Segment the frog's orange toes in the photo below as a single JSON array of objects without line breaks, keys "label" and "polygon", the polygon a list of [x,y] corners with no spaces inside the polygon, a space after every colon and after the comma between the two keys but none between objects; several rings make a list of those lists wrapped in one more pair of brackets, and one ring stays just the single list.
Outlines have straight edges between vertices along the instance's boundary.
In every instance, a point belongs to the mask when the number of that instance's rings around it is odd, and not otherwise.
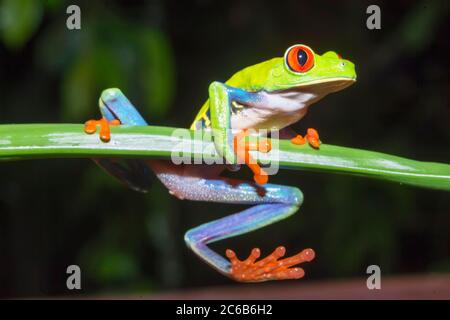
[{"label": "frog's orange toes", "polygon": [[291,139],[291,143],[298,145],[302,145],[305,144],[306,140],[306,139],[302,137],[302,136],[298,134],[299,135],[295,135],[297,136]]},{"label": "frog's orange toes", "polygon": [[257,248],[253,249],[251,253],[247,259],[241,262],[237,257],[234,251],[227,249],[226,254],[231,263],[230,276],[237,281],[246,282],[258,282],[272,280],[299,279],[303,277],[305,273],[303,269],[299,267],[291,268],[293,266],[304,262],[308,262],[314,259],[315,255],[314,251],[311,249],[306,249],[299,253],[293,256],[279,260],[287,252],[283,246],[279,246],[269,255],[263,259],[257,262],[255,262],[260,256],[260,250]]},{"label": "frog's orange toes", "polygon": [[308,141],[310,145],[314,148],[318,149],[320,146],[321,142],[317,130],[312,128],[308,128],[307,130],[307,134],[303,137],[301,135],[297,135],[297,136],[291,139],[292,144],[301,145],[305,143]]},{"label": "frog's orange toes", "polygon": [[312,128],[308,128],[307,131],[307,133],[305,137],[311,146],[317,149],[320,147],[321,142],[317,130]]},{"label": "frog's orange toes", "polygon": [[100,125],[100,139],[104,142],[109,142],[111,137],[110,132],[110,126],[113,126],[120,125],[120,121],[116,119],[111,121],[109,121],[105,118],[101,118],[100,120],[90,120],[86,122],[85,121],[85,126],[84,131],[89,134],[94,134],[97,130],[97,125]]},{"label": "frog's orange toes", "polygon": [[247,166],[251,169],[254,174],[254,181],[259,184],[264,184],[268,182],[268,175],[257,163],[251,156],[248,151],[257,151],[266,153],[270,151],[272,147],[270,139],[263,139],[257,142],[251,141],[245,141],[245,138],[248,134],[247,130],[243,130],[234,137],[234,149],[237,156],[239,160],[244,161]]}]

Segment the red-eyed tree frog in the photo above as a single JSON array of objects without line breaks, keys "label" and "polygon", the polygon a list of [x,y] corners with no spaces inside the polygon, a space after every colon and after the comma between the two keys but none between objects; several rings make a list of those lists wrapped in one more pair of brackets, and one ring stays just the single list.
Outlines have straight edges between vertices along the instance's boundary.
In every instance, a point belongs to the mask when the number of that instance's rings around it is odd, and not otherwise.
[{"label": "red-eyed tree frog", "polygon": [[[169,160],[129,159],[126,167],[111,159],[94,159],[101,167],[133,189],[143,191],[147,186],[148,175],[152,170],[173,195],[181,199],[255,205],[250,208],[226,217],[201,225],[188,231],[184,238],[189,248],[203,260],[219,272],[235,280],[243,282],[255,282],[285,279],[298,279],[304,277],[304,270],[298,264],[312,260],[316,253],[311,249],[306,249],[291,257],[283,258],[286,250],[280,245],[269,256],[257,261],[261,251],[255,247],[246,260],[240,261],[231,249],[225,251],[226,259],[206,246],[212,242],[246,233],[263,227],[288,217],[297,211],[303,200],[303,194],[298,188],[268,183],[268,176],[259,165],[246,162],[254,174],[254,183],[221,177],[220,173],[227,168],[231,168],[238,158],[247,158],[249,150],[269,151],[270,147],[269,138],[264,145],[251,145],[242,138],[248,129],[281,129],[280,136],[289,137],[294,144],[309,143],[312,148],[320,149],[320,141],[317,130],[309,128],[305,136],[287,132],[287,127],[303,118],[311,105],[330,93],[344,89],[356,81],[354,64],[332,51],[319,55],[306,45],[297,44],[287,49],[284,55],[246,68],[236,73],[226,82],[213,82],[209,87],[209,96],[191,125],[191,130],[211,130],[217,152],[225,159],[228,165],[176,165]],[[100,125],[100,137],[103,142],[111,141],[109,125],[129,125],[144,126],[148,124],[119,89],[107,89],[102,93],[99,102],[102,119],[86,121],[85,133],[93,134]],[[237,152],[239,144],[244,144],[244,155]]]}]

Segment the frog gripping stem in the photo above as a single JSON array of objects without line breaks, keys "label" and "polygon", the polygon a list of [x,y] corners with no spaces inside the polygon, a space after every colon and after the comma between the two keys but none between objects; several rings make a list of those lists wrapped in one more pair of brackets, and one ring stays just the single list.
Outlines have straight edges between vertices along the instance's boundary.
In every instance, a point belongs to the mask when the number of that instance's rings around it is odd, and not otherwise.
[{"label": "frog gripping stem", "polygon": [[237,156],[239,160],[244,161],[247,166],[251,169],[254,175],[254,181],[258,184],[262,185],[268,183],[268,174],[257,163],[249,153],[249,151],[269,152],[271,149],[271,141],[268,139],[264,139],[255,143],[256,142],[243,141],[248,134],[248,130],[243,130],[234,137],[234,149]]},{"label": "frog gripping stem", "polygon": [[259,282],[273,280],[300,279],[306,274],[303,269],[299,267],[292,267],[304,262],[308,262],[313,260],[315,256],[315,252],[311,249],[306,249],[295,255],[287,258],[281,259],[285,255],[286,251],[285,247],[279,246],[269,255],[259,261],[254,262],[260,257],[261,253],[259,248],[254,248],[247,259],[242,261],[238,259],[234,251],[230,249],[226,250],[226,255],[231,262],[230,277],[237,281],[244,282]]},{"label": "frog gripping stem", "polygon": [[[287,49],[284,56],[248,67],[236,73],[226,82],[213,81],[208,88],[209,97],[204,103],[191,126],[191,130],[204,130],[211,131],[216,153],[226,162],[224,166],[213,166],[210,171],[204,162],[203,167],[186,165],[178,166],[166,159],[116,159],[103,158],[95,160],[102,168],[137,191],[148,190],[147,175],[151,170],[169,190],[171,194],[182,200],[203,201],[232,204],[251,205],[251,207],[190,229],[185,234],[184,239],[188,247],[200,258],[221,273],[239,282],[258,282],[272,280],[299,279],[306,274],[299,264],[313,260],[315,256],[313,249],[306,249],[290,257],[285,257],[286,249],[280,246],[265,258],[260,259],[261,251],[256,247],[244,261],[239,260],[233,250],[226,250],[226,258],[209,248],[208,244],[254,231],[286,218],[296,213],[303,202],[303,194],[299,188],[269,183],[269,169],[263,167],[257,162],[258,158],[254,153],[268,153],[272,150],[271,139],[254,137],[247,139],[250,130],[284,129],[306,115],[309,106],[331,93],[344,89],[356,81],[355,65],[330,51],[321,56],[305,45],[297,44]],[[147,126],[147,122],[119,89],[111,88],[102,92],[99,102],[102,119],[86,121],[85,132],[93,135],[99,128],[101,141],[106,142],[111,140],[110,126],[122,124],[128,126]],[[246,164],[252,172],[254,181],[244,181],[221,176],[222,172],[228,165]],[[319,149],[321,142],[317,130],[309,128],[304,136],[293,134],[289,135],[293,144],[309,144],[312,148]],[[241,130],[234,136],[235,130]]]},{"label": "frog gripping stem", "polygon": [[97,125],[100,125],[100,139],[104,142],[109,142],[111,137],[110,132],[110,126],[116,126],[121,124],[119,120],[115,119],[111,121],[109,121],[105,118],[101,118],[100,120],[89,120],[85,123],[85,127],[84,131],[89,134],[94,134],[97,130]]},{"label": "frog gripping stem", "polygon": [[314,149],[319,149],[320,147],[321,142],[317,130],[312,128],[308,128],[307,130],[307,134],[303,137],[301,135],[297,135],[297,136],[291,139],[292,144],[300,145],[305,144],[307,141]]}]

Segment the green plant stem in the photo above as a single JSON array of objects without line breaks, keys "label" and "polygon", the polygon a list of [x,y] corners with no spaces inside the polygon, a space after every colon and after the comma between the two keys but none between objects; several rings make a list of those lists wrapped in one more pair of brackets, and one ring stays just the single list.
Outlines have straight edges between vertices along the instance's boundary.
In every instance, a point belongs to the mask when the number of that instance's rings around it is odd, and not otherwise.
[{"label": "green plant stem", "polygon": [[[104,157],[161,158],[169,159],[174,151],[179,155],[180,146],[184,146],[182,155],[186,158],[202,158],[206,160],[218,159],[211,138],[204,139],[192,130],[151,126],[120,126],[111,128],[112,138],[108,144],[100,141],[98,134],[88,135],[84,133],[82,124],[25,124],[23,125],[0,125],[0,161],[42,158],[59,158],[63,157],[82,158]],[[280,168],[291,169],[303,169],[352,174],[388,180],[418,186],[446,190],[450,190],[450,164],[422,162],[376,152],[330,145],[322,144],[320,150],[316,150],[307,145],[297,146],[287,141],[276,140],[273,145],[279,143],[278,156],[274,150],[265,155],[261,154],[261,158],[271,160],[279,159]]]}]

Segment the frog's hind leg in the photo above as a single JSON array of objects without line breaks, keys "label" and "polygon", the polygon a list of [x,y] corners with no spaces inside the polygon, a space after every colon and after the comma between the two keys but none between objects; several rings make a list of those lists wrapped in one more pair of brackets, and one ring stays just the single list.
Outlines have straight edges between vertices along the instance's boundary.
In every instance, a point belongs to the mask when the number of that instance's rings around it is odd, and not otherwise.
[{"label": "frog's hind leg", "polygon": [[262,186],[237,180],[224,178],[206,179],[200,176],[192,175],[182,168],[168,163],[157,162],[152,167],[161,181],[167,186],[171,193],[180,198],[198,201],[207,201],[225,203],[256,204],[255,206],[240,212],[199,226],[188,231],[185,235],[185,240],[188,246],[203,260],[222,273],[238,281],[254,282],[271,280],[303,278],[304,272],[302,268],[291,267],[314,258],[314,251],[307,249],[291,257],[279,260],[285,253],[284,247],[279,247],[267,257],[259,261],[254,262],[260,255],[259,249],[253,249],[247,260],[239,261],[232,250],[227,250],[226,255],[229,261],[209,248],[207,244],[227,238],[237,236],[263,227],[288,217],[297,211],[303,200],[303,195],[299,189],[292,187],[270,184]]}]

